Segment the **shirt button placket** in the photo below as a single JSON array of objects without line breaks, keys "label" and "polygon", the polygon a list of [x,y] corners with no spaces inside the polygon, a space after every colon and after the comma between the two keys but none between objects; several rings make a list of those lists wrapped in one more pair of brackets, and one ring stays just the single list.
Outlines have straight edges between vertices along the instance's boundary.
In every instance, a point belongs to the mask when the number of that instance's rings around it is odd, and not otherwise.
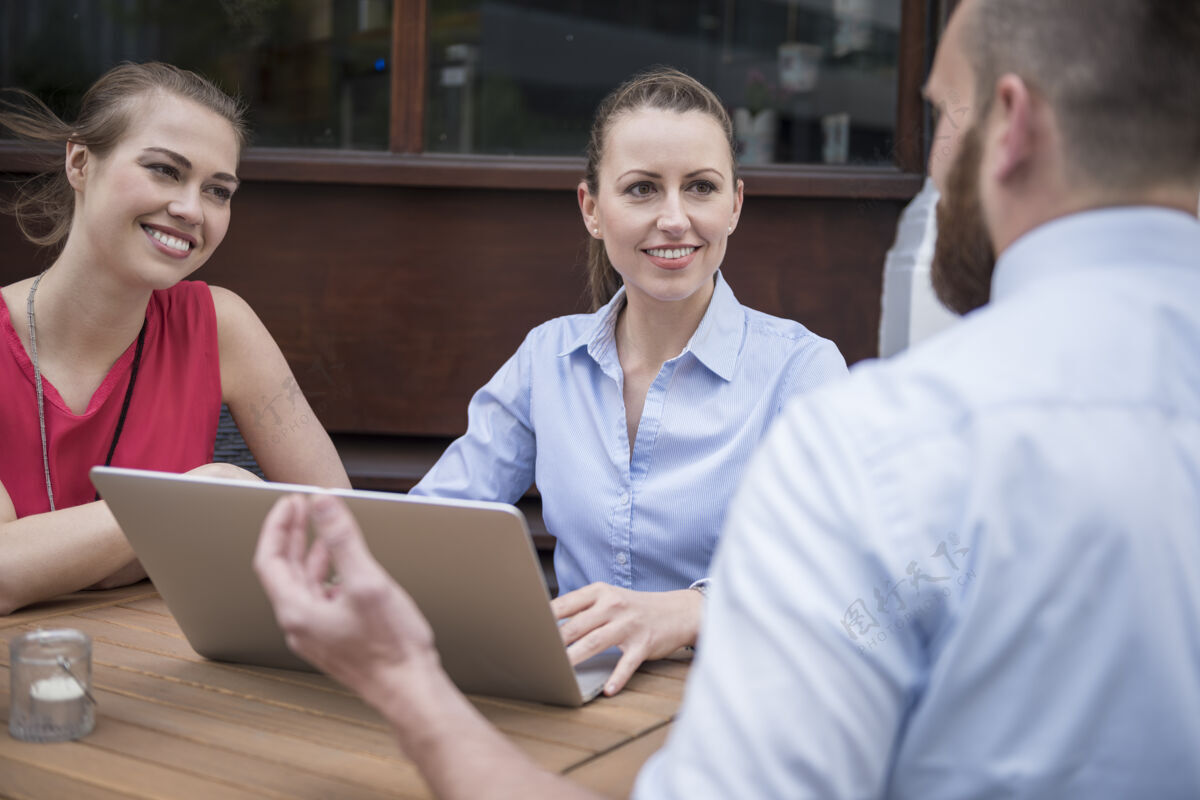
[{"label": "shirt button placket", "polygon": [[614,556],[615,568],[614,572],[618,577],[616,584],[631,589],[631,577],[628,566],[630,559],[629,549],[631,538],[631,493],[626,488],[618,493],[617,497],[623,535]]}]

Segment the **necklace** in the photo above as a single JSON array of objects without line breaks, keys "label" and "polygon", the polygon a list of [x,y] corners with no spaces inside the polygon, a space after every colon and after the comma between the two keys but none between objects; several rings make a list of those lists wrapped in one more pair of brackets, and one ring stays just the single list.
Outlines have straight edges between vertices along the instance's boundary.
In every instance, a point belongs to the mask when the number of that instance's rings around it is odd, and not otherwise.
[{"label": "necklace", "polygon": [[[34,373],[40,435],[46,488],[51,512],[56,509],[49,465],[45,418],[43,383],[38,358],[34,296],[39,285],[46,272],[42,271],[33,281],[27,299],[27,317],[29,332],[31,356]],[[112,440],[106,457],[105,466],[110,465],[124,425],[137,376],[144,344],[146,325],[144,320],[138,336],[129,382]],[[94,499],[99,500],[98,492]]]}]

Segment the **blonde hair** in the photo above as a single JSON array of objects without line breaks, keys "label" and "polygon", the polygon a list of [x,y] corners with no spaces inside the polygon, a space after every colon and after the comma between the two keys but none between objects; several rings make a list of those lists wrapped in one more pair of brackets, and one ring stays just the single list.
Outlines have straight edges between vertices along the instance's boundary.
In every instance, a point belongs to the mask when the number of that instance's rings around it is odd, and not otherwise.
[{"label": "blonde hair", "polygon": [[19,186],[15,199],[1,210],[14,215],[23,235],[35,244],[51,247],[60,247],[70,230],[74,209],[74,193],[65,173],[65,147],[68,142],[82,144],[101,158],[111,151],[128,130],[138,97],[160,92],[191,100],[213,111],[228,121],[233,129],[240,153],[247,140],[244,105],[198,74],[159,62],[123,63],[109,70],[90,87],[83,98],[77,120],[72,124],[66,123],[35,95],[20,89],[7,89],[17,100],[0,99],[0,125],[28,141],[60,145],[57,152],[47,157],[41,172]]},{"label": "blonde hair", "polygon": [[[586,150],[587,163],[584,179],[588,191],[595,197],[599,189],[598,172],[608,132],[619,116],[646,108],[685,113],[695,110],[708,115],[720,126],[728,142],[734,183],[737,179],[733,125],[727,111],[714,93],[698,81],[677,69],[658,67],[638,74],[619,86],[605,98],[597,108]],[[622,281],[609,259],[602,241],[591,237],[588,244],[587,266],[588,284],[594,311],[607,303],[621,286]]]}]

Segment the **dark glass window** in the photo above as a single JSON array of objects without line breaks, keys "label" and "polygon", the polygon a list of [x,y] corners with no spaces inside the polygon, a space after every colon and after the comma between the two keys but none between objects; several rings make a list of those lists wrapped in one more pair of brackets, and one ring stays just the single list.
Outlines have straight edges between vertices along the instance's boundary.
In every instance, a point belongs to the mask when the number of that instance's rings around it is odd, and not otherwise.
[{"label": "dark glass window", "polygon": [[60,113],[73,114],[84,91],[102,72],[122,60],[160,60],[198,71],[248,101],[254,144],[265,146],[385,149],[388,141],[391,0],[36,0],[0,0],[0,85],[25,88],[38,94]]},{"label": "dark glass window", "polygon": [[430,64],[425,148],[445,152],[532,155],[580,155],[595,107],[607,91],[638,70],[661,64],[679,67],[717,91],[736,119],[742,163],[793,162],[891,164],[895,133],[900,3],[890,0],[610,0],[430,0]]},{"label": "dark glass window", "polygon": [[[428,0],[428,69],[423,148],[431,152],[539,156],[580,156],[593,112],[603,95],[633,73],[656,64],[675,65],[700,79],[719,94],[736,119],[741,163],[892,164],[895,151],[900,2],[888,0]],[[391,51],[393,0],[0,0],[0,85],[30,88],[62,113],[72,114],[82,92],[99,74],[121,60],[163,60],[202,72],[248,102],[255,146],[380,150],[388,148],[393,55]]]}]

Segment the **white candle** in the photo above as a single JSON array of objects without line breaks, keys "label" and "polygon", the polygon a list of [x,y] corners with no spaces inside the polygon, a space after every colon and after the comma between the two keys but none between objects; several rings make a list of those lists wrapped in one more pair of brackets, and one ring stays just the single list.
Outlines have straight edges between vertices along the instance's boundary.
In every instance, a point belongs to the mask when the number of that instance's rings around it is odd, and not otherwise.
[{"label": "white candle", "polygon": [[34,714],[45,724],[57,727],[78,729],[85,714],[83,689],[73,677],[66,675],[38,679],[30,686],[30,695],[33,701]]},{"label": "white candle", "polygon": [[33,683],[30,690],[32,698],[39,701],[56,701],[77,700],[83,696],[83,689],[73,677],[64,675],[37,680]]}]

